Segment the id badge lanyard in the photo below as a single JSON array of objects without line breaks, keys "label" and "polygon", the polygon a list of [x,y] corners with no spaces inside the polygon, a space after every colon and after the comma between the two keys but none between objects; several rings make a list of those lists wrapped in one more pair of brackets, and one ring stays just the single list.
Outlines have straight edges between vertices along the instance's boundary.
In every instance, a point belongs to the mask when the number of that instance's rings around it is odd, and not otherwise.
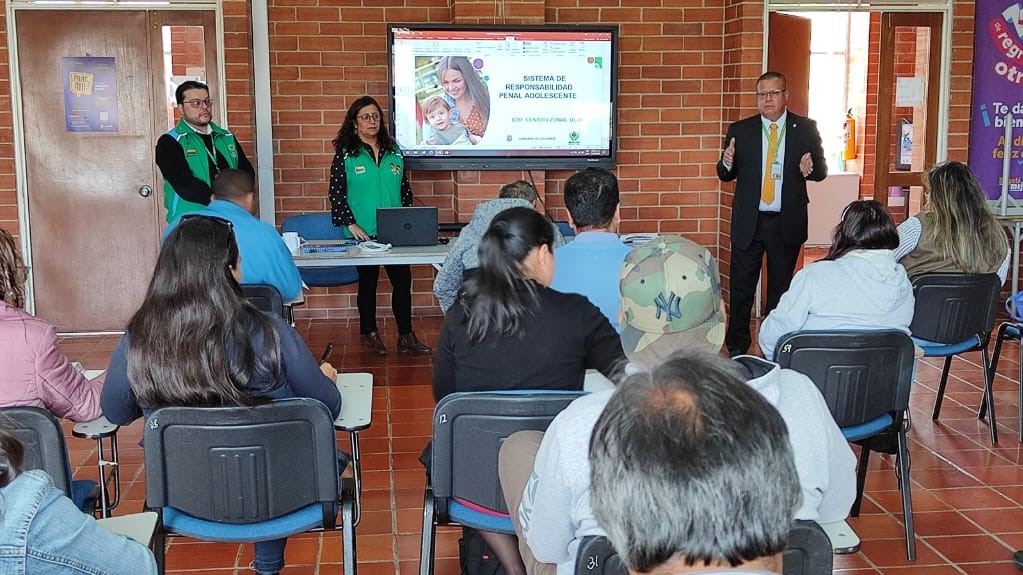
[{"label": "id badge lanyard", "polygon": [[770,137],[767,128],[762,121],[761,127],[768,144],[768,149],[769,155],[773,155],[775,159],[771,166],[770,174],[771,180],[780,181],[782,177],[782,164],[778,156],[778,152],[781,143],[784,139],[787,128],[787,125],[782,125],[777,140],[773,146],[770,141]]}]

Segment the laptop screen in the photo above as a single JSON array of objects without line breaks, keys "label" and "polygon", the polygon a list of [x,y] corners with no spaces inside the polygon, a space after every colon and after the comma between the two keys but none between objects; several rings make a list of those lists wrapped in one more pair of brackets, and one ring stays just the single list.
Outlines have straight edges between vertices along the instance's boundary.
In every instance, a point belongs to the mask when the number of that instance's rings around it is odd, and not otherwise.
[{"label": "laptop screen", "polygon": [[438,209],[434,207],[402,207],[398,208],[377,208],[377,241],[390,244],[395,247],[406,246],[420,246],[437,245],[438,239]]}]

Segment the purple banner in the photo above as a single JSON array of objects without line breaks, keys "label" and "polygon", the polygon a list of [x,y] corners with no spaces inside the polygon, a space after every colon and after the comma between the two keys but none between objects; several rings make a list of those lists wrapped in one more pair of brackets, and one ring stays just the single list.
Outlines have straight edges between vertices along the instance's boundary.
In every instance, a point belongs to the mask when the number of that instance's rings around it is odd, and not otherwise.
[{"label": "purple banner", "polygon": [[1005,114],[1013,114],[1010,158],[1009,191],[1012,198],[1023,199],[1023,6],[1020,2],[1007,0],[980,0],[976,2],[974,68],[969,166],[978,179],[988,198],[994,200],[1000,198],[1002,182],[1005,136]]},{"label": "purple banner", "polygon": [[118,132],[118,111],[115,61],[114,57],[61,57],[61,69],[63,77],[66,131],[71,132]]}]

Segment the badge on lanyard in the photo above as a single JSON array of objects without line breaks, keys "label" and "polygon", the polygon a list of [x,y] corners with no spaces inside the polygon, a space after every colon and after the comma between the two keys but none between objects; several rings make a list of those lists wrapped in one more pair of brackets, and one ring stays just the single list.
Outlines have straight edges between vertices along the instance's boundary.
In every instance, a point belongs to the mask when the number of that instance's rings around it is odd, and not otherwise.
[{"label": "badge on lanyard", "polygon": [[771,165],[771,170],[770,175],[771,179],[777,181],[781,180],[782,176],[782,166],[780,162],[776,161]]}]

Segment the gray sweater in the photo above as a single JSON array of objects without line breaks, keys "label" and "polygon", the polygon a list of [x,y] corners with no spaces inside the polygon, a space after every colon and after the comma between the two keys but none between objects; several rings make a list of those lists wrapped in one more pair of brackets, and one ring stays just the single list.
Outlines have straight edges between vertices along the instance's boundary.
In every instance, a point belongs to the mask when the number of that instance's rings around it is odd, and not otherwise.
[{"label": "gray sweater", "polygon": [[[534,207],[528,200],[517,198],[499,198],[478,204],[469,223],[462,229],[458,237],[452,244],[441,269],[436,276],[434,284],[434,292],[444,313],[453,305],[462,282],[464,271],[478,268],[478,245],[481,238],[488,228],[492,220],[498,213],[513,207]],[[555,248],[565,244],[564,238],[553,223],[555,235]]]}]

